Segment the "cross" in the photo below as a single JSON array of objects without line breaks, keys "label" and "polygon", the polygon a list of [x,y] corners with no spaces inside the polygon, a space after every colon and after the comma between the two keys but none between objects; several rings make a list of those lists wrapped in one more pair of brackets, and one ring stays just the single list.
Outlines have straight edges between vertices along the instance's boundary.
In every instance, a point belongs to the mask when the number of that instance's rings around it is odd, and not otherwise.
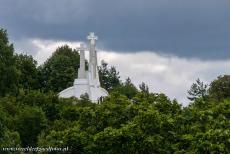
[{"label": "cross", "polygon": [[89,32],[91,33],[87,36],[87,38],[93,45],[95,42],[98,38],[99,37],[95,36],[93,32]]},{"label": "cross", "polygon": [[82,43],[80,43],[80,47],[76,49],[79,51],[82,51],[86,49],[85,47],[84,49],[84,44]]}]

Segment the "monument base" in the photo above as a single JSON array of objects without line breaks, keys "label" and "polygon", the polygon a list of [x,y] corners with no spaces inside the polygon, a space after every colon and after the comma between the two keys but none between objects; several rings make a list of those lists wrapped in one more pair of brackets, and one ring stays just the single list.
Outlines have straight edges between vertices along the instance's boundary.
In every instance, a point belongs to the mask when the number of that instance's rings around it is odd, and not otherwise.
[{"label": "monument base", "polygon": [[[59,97],[66,98],[74,97],[79,98],[81,97],[79,96],[86,94],[86,92],[89,96],[89,98],[92,102],[97,103],[100,99],[102,97],[108,96],[108,92],[106,90],[99,86],[95,86],[98,84],[95,84],[97,82],[94,82],[89,83],[89,78],[85,78],[87,79],[75,79],[74,82],[74,86],[68,88],[64,90],[59,93]],[[91,83],[95,83],[93,84]]]}]

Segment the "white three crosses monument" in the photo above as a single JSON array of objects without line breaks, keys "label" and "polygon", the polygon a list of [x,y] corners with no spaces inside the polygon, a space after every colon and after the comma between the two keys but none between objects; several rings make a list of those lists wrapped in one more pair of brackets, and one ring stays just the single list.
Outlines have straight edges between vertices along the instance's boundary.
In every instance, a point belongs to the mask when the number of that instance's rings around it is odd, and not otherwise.
[{"label": "white three crosses monument", "polygon": [[[81,95],[88,94],[89,98],[92,102],[97,102],[103,97],[107,96],[108,92],[100,86],[99,76],[98,72],[97,61],[97,52],[95,48],[96,44],[97,36],[96,36],[91,32],[87,38],[89,42],[89,48],[84,48],[84,44],[80,44],[80,48],[77,49],[80,53],[80,67],[78,70],[78,78],[74,80],[74,82],[73,86],[68,88],[64,90],[59,93],[59,97],[68,98],[73,97],[80,98]],[[85,51],[89,49],[89,58],[88,71],[85,70]]]}]

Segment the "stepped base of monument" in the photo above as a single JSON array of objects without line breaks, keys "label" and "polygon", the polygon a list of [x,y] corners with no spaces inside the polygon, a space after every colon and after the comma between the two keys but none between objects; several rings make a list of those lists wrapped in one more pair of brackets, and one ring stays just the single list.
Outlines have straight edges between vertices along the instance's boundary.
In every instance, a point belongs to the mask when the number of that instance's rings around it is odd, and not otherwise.
[{"label": "stepped base of monument", "polygon": [[75,85],[64,90],[59,93],[59,97],[65,98],[69,98],[73,97],[80,98],[81,95],[87,93],[89,96],[89,98],[92,102],[97,103],[103,97],[108,96],[108,92],[106,90],[99,86],[94,86],[89,84],[87,79],[75,79],[74,84]]}]

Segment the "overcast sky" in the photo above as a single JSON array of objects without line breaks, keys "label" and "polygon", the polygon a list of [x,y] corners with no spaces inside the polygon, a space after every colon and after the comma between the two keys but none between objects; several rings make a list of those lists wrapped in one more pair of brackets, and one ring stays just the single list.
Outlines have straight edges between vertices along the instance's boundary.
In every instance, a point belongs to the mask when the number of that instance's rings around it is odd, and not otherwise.
[{"label": "overcast sky", "polygon": [[149,84],[152,91],[159,91],[164,92],[171,97],[174,96],[182,101],[186,100],[186,90],[195,79],[199,77],[208,83],[219,75],[224,74],[229,74],[230,70],[230,0],[115,0],[111,1],[107,0],[33,0],[0,0],[0,27],[7,28],[10,39],[15,45],[16,51],[32,54],[39,63],[43,63],[58,46],[67,43],[73,47],[77,47],[80,41],[86,41],[86,35],[93,30],[99,38],[97,46],[100,50],[99,57],[107,61],[118,68],[123,78],[130,76],[137,86],[142,79]]}]

